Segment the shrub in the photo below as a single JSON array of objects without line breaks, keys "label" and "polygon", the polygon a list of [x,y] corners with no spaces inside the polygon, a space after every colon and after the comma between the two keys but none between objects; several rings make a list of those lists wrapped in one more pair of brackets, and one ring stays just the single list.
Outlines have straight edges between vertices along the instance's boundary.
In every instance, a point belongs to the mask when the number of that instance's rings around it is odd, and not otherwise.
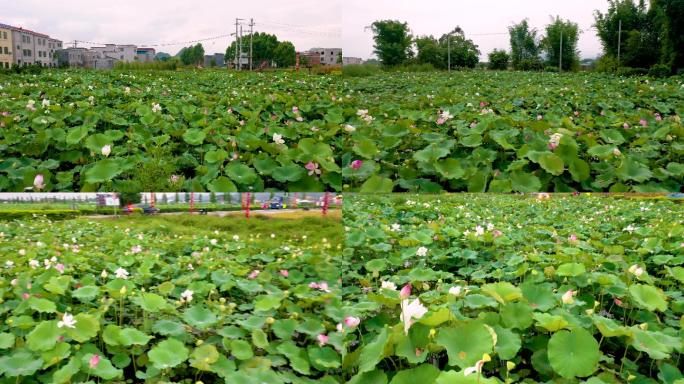
[{"label": "shrub", "polygon": [[509,54],[504,50],[496,49],[489,54],[489,69],[494,70],[507,70],[510,58]]},{"label": "shrub", "polygon": [[602,55],[596,62],[596,72],[615,72],[617,69],[617,59],[612,56],[606,55]]},{"label": "shrub", "polygon": [[650,68],[648,72],[649,76],[657,78],[662,78],[667,77],[671,75],[671,71],[669,66],[664,64],[656,64]]},{"label": "shrub", "polygon": [[350,77],[364,77],[373,75],[379,73],[380,69],[378,65],[372,64],[353,64],[349,65],[344,65],[342,68],[342,72],[343,76]]},{"label": "shrub", "polygon": [[621,67],[620,67],[617,71],[617,74],[621,76],[629,76],[627,77],[636,76],[642,76],[648,74],[648,69],[644,68]]}]

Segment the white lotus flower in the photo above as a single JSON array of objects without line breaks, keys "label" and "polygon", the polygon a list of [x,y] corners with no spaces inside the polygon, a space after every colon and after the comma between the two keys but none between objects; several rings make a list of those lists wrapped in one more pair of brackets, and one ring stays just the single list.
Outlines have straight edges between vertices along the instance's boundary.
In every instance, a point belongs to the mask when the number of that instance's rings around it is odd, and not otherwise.
[{"label": "white lotus flower", "polygon": [[462,287],[460,286],[454,286],[449,289],[449,294],[456,296],[460,296],[460,295],[462,291]]},{"label": "white lotus flower", "polygon": [[419,299],[414,299],[410,304],[408,299],[404,299],[401,303],[402,312],[400,316],[400,320],[404,323],[404,328],[405,334],[408,334],[409,328],[413,324],[414,320],[412,319],[418,320],[428,311],[427,308],[420,303]]},{"label": "white lotus flower", "polygon": [[101,152],[103,156],[108,157],[111,152],[111,145],[106,145],[101,148]]},{"label": "white lotus flower", "polygon": [[156,112],[160,112],[162,111],[162,107],[157,103],[153,103],[152,111],[156,113]]},{"label": "white lotus flower", "polygon": [[66,327],[69,328],[75,328],[76,322],[73,315],[72,315],[68,313],[64,313],[64,314],[61,321],[59,321],[57,325],[59,329],[60,328]]},{"label": "white lotus flower", "polygon": [[397,232],[400,231],[401,226],[397,223],[391,225],[391,229],[393,232]]},{"label": "white lotus flower", "polygon": [[484,228],[482,226],[478,225],[475,229],[475,232],[477,236],[480,236],[484,234]]},{"label": "white lotus flower", "polygon": [[40,262],[37,260],[33,259],[28,262],[30,263],[28,263],[31,268],[34,269],[40,266]]},{"label": "white lotus flower", "polygon": [[638,277],[639,277],[644,274],[644,269],[639,266],[636,264],[634,264],[627,270],[631,273]]},{"label": "white lotus flower", "polygon": [[127,279],[129,275],[128,271],[120,267],[115,271],[115,273],[117,278]]},{"label": "white lotus flower", "polygon": [[108,274],[106,270],[104,268],[101,273],[101,277],[104,279],[106,279],[108,276]]},{"label": "white lotus flower", "polygon": [[382,281],[381,288],[386,289],[392,290],[396,290],[397,288],[395,283],[387,281]]},{"label": "white lotus flower", "polygon": [[50,107],[50,100],[46,99],[43,99],[42,102],[42,106],[45,107],[43,108]]},{"label": "white lotus flower", "polygon": [[416,252],[416,255],[422,257],[426,256],[428,252],[428,250],[426,247],[422,247],[422,246],[418,248]]},{"label": "white lotus flower", "polygon": [[277,144],[284,144],[285,142],[282,135],[280,134],[274,133],[273,136],[273,141]]},{"label": "white lotus flower", "polygon": [[356,128],[353,126],[349,124],[346,124],[344,128],[346,132],[353,133],[351,132],[355,132]]},{"label": "white lotus flower", "polygon": [[187,302],[188,302],[192,301],[194,292],[190,290],[186,289],[185,291],[181,293],[181,298]]},{"label": "white lotus flower", "polygon": [[572,290],[569,290],[565,292],[562,297],[562,302],[565,304],[572,304],[574,301],[573,297],[576,292]]},{"label": "white lotus flower", "polygon": [[465,368],[462,375],[467,376],[476,372],[480,374],[485,363],[491,361],[491,357],[488,354],[484,353],[482,359],[477,361],[474,366]]}]

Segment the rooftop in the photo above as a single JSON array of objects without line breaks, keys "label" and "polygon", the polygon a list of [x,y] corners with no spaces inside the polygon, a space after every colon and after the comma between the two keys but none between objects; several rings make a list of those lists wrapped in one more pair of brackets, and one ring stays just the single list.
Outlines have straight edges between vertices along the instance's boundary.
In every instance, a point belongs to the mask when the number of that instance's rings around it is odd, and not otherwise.
[{"label": "rooftop", "polygon": [[0,28],[10,29],[11,30],[15,31],[19,31],[32,34],[40,37],[49,38],[49,36],[45,34],[40,33],[20,27],[15,27],[7,24],[1,23],[0,24]]}]

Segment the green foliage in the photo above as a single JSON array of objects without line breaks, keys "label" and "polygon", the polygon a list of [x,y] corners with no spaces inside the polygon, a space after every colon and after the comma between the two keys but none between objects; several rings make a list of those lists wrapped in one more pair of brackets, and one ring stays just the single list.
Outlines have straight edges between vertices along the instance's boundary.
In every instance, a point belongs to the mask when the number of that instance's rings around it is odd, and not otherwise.
[{"label": "green foliage", "polygon": [[510,57],[508,53],[504,50],[496,49],[489,53],[489,63],[488,68],[492,70],[507,70],[508,68]]},{"label": "green foliage", "polygon": [[182,48],[180,52],[177,55],[183,65],[199,65],[203,64],[205,51],[201,43],[196,43],[198,44],[187,47]]},{"label": "green foliage", "polygon": [[[647,380],[650,367],[662,367],[661,376],[682,378],[678,360],[684,341],[680,316],[684,303],[681,293],[684,282],[682,243],[684,239],[684,213],[679,202],[632,195],[587,195],[555,194],[546,199],[534,195],[522,196],[491,194],[431,194],[353,195],[345,198],[343,223],[348,230],[341,273],[343,287],[348,287],[343,299],[348,309],[361,319],[358,348],[345,359],[348,367],[358,367],[358,375],[348,382],[395,382],[476,383],[607,382]],[[400,304],[399,288],[408,283],[412,286],[408,302],[418,301],[427,311],[409,324],[408,333],[400,316],[407,303]],[[481,371],[463,375],[479,367]]]},{"label": "green foliage", "polygon": [[380,67],[375,64],[353,64],[351,65],[343,65],[342,72],[343,76],[348,77],[365,77],[380,73]]},{"label": "green foliage", "polygon": [[417,50],[416,62],[420,64],[429,64],[438,69],[447,69],[449,61],[449,51],[452,68],[474,68],[477,64],[479,60],[479,50],[472,40],[466,39],[464,33],[460,27],[456,27],[452,32],[442,35],[438,40],[431,36],[423,36],[415,39]]},{"label": "green foliage", "polygon": [[[92,219],[53,221],[39,217],[0,222],[0,231],[17,240],[16,244],[1,249],[3,253],[12,254],[16,263],[10,271],[4,262],[0,268],[0,281],[17,278],[16,292],[10,284],[0,285],[0,312],[4,317],[0,340],[0,382],[93,382],[156,381],[196,382],[199,370],[205,382],[221,382],[231,374],[254,375],[252,362],[279,361],[278,365],[267,364],[258,369],[278,378],[313,379],[323,376],[342,377],[332,371],[342,367],[341,351],[346,350],[355,336],[338,334],[334,325],[343,321],[345,310],[340,300],[341,290],[335,263],[344,232],[338,217],[314,217],[285,219],[257,216],[247,221],[242,217],[205,217],[181,215],[171,217]],[[40,257],[55,260],[47,267],[32,268],[28,261]],[[278,305],[254,307],[259,298],[277,298]],[[309,282],[329,282],[329,292],[309,287]],[[328,345],[321,346],[317,339],[318,333],[330,334]],[[120,267],[130,272],[126,279],[115,276]],[[73,322],[62,323],[67,313],[73,316]],[[286,359],[299,369],[295,376]],[[135,245],[143,249],[138,253],[129,252]],[[38,238],[35,230],[48,227]],[[261,271],[256,278],[250,277],[251,271]],[[64,243],[73,244],[73,250],[64,248]],[[192,298],[181,295],[192,290]],[[307,336],[308,329],[317,332]]]},{"label": "green foliage", "polygon": [[124,71],[139,70],[169,70],[173,71],[177,69],[179,65],[179,58],[170,58],[170,57],[164,60],[157,60],[149,62],[131,62],[129,63],[120,61],[115,63],[115,69]]},{"label": "green foliage", "polygon": [[577,46],[579,35],[579,28],[577,24],[570,21],[564,21],[557,17],[546,27],[546,35],[541,41],[541,47],[546,53],[547,64],[553,66],[560,67],[565,71],[576,71],[579,67],[579,52]]},{"label": "green foliage", "polygon": [[394,20],[377,20],[372,25],[372,30],[374,34],[374,51],[384,66],[393,66],[405,63],[410,58],[414,55],[411,46],[413,42],[413,38],[409,31],[409,27],[407,23]]},{"label": "green foliage", "polygon": [[[276,35],[260,32],[255,32],[251,37],[253,61],[256,67],[263,61],[270,62],[275,62],[278,67],[289,67],[294,65],[296,60],[294,47],[292,43],[288,41],[279,41]],[[237,46],[234,40],[226,51],[226,62],[234,62],[236,56]],[[243,36],[242,45],[243,52],[248,52],[250,39],[250,34]]]},{"label": "green foliage", "polygon": [[539,46],[536,29],[530,29],[527,19],[520,22],[509,27],[510,42],[511,50],[511,62],[514,70],[537,70],[541,69],[541,60],[539,57]]}]

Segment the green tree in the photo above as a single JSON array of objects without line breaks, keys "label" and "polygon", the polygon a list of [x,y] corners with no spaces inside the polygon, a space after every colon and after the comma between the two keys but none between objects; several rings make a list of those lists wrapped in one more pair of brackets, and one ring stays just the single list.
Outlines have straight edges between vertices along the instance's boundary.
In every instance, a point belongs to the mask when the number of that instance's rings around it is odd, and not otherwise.
[{"label": "green tree", "polygon": [[405,63],[413,54],[411,48],[413,40],[412,36],[409,32],[409,28],[407,23],[394,20],[383,20],[374,22],[371,27],[374,34],[374,52],[385,66],[393,66]]},{"label": "green tree", "polygon": [[[460,27],[457,27],[449,33],[441,36],[439,41],[443,51],[444,62],[448,63],[449,47],[450,45],[451,67],[473,68],[478,64],[480,52],[478,46],[471,40],[466,38],[464,32]],[[447,63],[444,67],[448,67]]]},{"label": "green tree", "polygon": [[[595,10],[595,26],[597,30],[597,35],[601,41],[606,58],[603,62],[611,62],[609,58],[613,58],[612,62],[617,63],[618,45],[620,39],[620,66],[647,68],[657,63],[661,55],[661,38],[663,34],[662,20],[656,8],[647,9],[644,0],[640,0],[636,5],[633,0],[609,0],[609,6],[606,14]],[[622,26],[622,33],[619,40],[620,22]]]},{"label": "green tree", "polygon": [[443,62],[443,53],[441,48],[437,39],[432,36],[422,36],[415,39],[415,42],[417,50],[416,61],[422,64],[432,64],[436,68],[442,68],[446,67]]},{"label": "green tree", "polygon": [[[265,33],[255,32],[252,38],[252,50],[253,62],[256,66],[264,60],[269,62],[275,58],[275,51],[280,43],[275,35]],[[234,62],[237,48],[236,47],[236,41],[233,41],[226,51],[226,62]],[[249,50],[250,35],[243,36],[242,47],[243,52],[248,54]]]},{"label": "green tree", "polygon": [[278,67],[289,67],[295,65],[296,61],[296,53],[294,45],[288,41],[283,42],[279,43],[274,52],[274,59]]},{"label": "green tree", "polygon": [[494,70],[507,70],[510,58],[509,54],[504,50],[495,49],[488,55],[489,59],[489,69]]},{"label": "green tree", "polygon": [[[561,68],[566,71],[579,69],[579,52],[577,48],[577,44],[579,36],[579,28],[577,24],[567,20],[562,20],[557,16],[551,23],[546,26],[546,35],[542,40],[541,44],[546,54],[547,62],[548,65],[558,67],[561,60],[561,48],[562,50],[562,59]],[[561,35],[562,37],[562,49],[561,46]]]},{"label": "green tree", "polygon": [[669,66],[673,72],[684,70],[684,0],[651,0],[651,6],[653,11],[652,18],[654,21],[654,25],[660,25],[661,32],[663,39],[661,58],[662,63]]},{"label": "green tree", "polygon": [[509,30],[511,50],[511,61],[512,65],[515,70],[528,70],[541,68],[541,61],[539,58],[539,46],[537,42],[537,31],[530,28],[527,20],[522,20],[520,23],[510,26]]}]

